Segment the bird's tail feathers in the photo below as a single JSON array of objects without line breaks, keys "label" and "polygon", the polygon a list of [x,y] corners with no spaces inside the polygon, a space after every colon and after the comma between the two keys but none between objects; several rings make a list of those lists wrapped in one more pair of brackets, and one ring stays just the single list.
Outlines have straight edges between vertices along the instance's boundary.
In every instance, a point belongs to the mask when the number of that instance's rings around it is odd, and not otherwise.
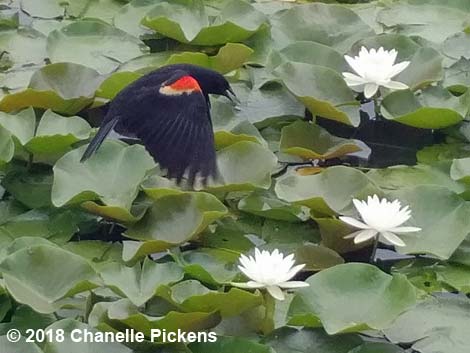
[{"label": "bird's tail feathers", "polygon": [[106,137],[114,127],[118,121],[118,119],[114,118],[100,127],[97,133],[90,142],[90,143],[82,156],[80,160],[80,162],[84,162],[86,160],[96,152],[103,142]]}]

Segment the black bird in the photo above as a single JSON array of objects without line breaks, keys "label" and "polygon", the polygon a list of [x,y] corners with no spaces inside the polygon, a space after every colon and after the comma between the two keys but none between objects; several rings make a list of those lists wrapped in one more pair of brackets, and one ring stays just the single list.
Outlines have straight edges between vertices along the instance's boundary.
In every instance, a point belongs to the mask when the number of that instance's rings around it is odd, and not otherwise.
[{"label": "black bird", "polygon": [[212,70],[189,64],[175,64],[160,68],[138,79],[126,87],[110,102],[108,110],[99,129],[81,158],[81,163],[89,158],[100,146],[112,129],[123,134],[132,134],[139,138],[148,151],[166,172],[169,178],[176,178],[179,184],[187,170],[189,184],[193,185],[197,174],[205,181],[210,177],[215,177],[217,173],[214,138],[210,113],[209,94],[223,95],[233,101],[234,93],[226,79],[220,74]]}]

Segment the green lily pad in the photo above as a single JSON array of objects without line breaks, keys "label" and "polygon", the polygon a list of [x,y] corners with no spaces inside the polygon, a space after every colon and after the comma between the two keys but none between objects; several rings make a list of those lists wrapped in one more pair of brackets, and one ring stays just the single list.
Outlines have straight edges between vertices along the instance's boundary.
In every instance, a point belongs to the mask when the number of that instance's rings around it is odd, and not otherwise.
[{"label": "green lily pad", "polygon": [[26,12],[32,16],[37,17],[48,18],[52,18],[64,16],[65,12],[70,16],[78,17],[81,13],[87,6],[90,0],[68,0],[64,1],[58,0],[43,0],[39,1],[31,0],[21,0],[21,8]]},{"label": "green lily pad", "polygon": [[[105,343],[101,342],[90,342],[90,340],[85,341],[85,333],[86,331],[97,335],[98,331],[87,324],[69,318],[69,319],[58,320],[45,329],[54,332],[59,332],[59,330],[63,330],[64,334],[64,341],[60,342],[57,340],[48,340],[44,345],[44,352],[69,353],[91,352],[98,353],[132,353],[133,351],[122,343],[114,342],[110,341]],[[74,334],[75,342],[72,338],[72,332]],[[76,339],[81,339],[81,342],[77,342]],[[77,334],[78,331],[81,334]]]},{"label": "green lily pad", "polygon": [[247,291],[236,288],[232,288],[227,292],[215,291],[211,290],[194,280],[187,280],[172,286],[167,298],[177,305],[186,312],[210,312],[219,311],[222,318],[236,316],[246,311],[263,304],[263,297],[259,292],[254,294]]},{"label": "green lily pad", "polygon": [[190,43],[196,45],[211,45],[224,44],[228,42],[240,42],[245,40],[255,33],[266,20],[265,15],[255,9],[252,5],[246,2],[238,0],[232,0],[225,3],[218,14],[213,17],[207,14],[203,1],[186,1],[178,3],[159,3],[142,19],[142,24],[166,36],[177,40],[183,43]]},{"label": "green lily pad", "polygon": [[363,38],[371,36],[374,34],[373,30],[367,25],[351,10],[341,5],[333,4],[313,3],[315,4],[302,4],[286,11],[275,17],[271,20],[272,26],[273,37],[275,44],[282,47],[294,41],[308,41],[320,43],[331,47],[342,53],[348,51],[352,44]]},{"label": "green lily pad", "polygon": [[47,56],[46,49],[46,38],[44,35],[37,31],[27,27],[21,27],[23,28],[0,31],[0,48],[8,53],[6,55],[11,62],[12,66],[19,67],[24,65],[39,64],[44,64]]},{"label": "green lily pad", "polygon": [[111,100],[123,89],[130,84],[141,77],[143,75],[133,72],[123,71],[121,72],[116,72],[107,77],[100,85],[96,92],[96,96],[99,97]]},{"label": "green lily pad", "polygon": [[150,11],[160,0],[132,0],[125,5],[120,8],[114,16],[113,22],[114,26],[136,37],[149,36],[151,35],[152,31],[141,24],[141,20],[145,17],[146,13]]},{"label": "green lily pad", "polygon": [[338,253],[331,249],[326,247],[312,244],[306,244],[296,249],[295,254],[296,262],[301,264],[305,264],[304,270],[311,271],[318,271],[338,265],[344,263],[344,260]]},{"label": "green lily pad", "polygon": [[[431,254],[441,259],[448,259],[470,232],[470,225],[467,221],[467,216],[470,209],[470,205],[456,194],[444,187],[429,185],[424,185],[411,188],[407,188],[389,193],[389,199],[398,199],[404,204],[409,206],[412,212],[412,218],[408,224],[422,228],[421,232],[402,234],[401,236],[407,246],[396,249],[402,253],[424,253]],[[446,241],[442,242],[442,234],[446,234]]]},{"label": "green lily pad", "polygon": [[182,194],[170,195],[155,200],[153,204],[147,211],[141,220],[131,225],[125,233],[127,237],[146,242],[150,242],[146,246],[152,247],[152,252],[161,251],[186,242],[194,238],[201,232],[211,223],[227,214],[227,209],[217,198],[210,194],[194,192],[190,192]]},{"label": "green lily pad", "polygon": [[[332,267],[310,277],[307,281],[310,286],[297,291],[289,309],[290,317],[289,324],[316,327],[321,323],[328,334],[334,334],[342,332],[356,332],[371,328],[376,329],[386,328],[403,312],[415,303],[416,295],[414,287],[401,275],[390,276],[372,265],[356,263],[350,263]],[[341,296],[332,295],[332,293],[341,293]]]},{"label": "green lily pad", "polygon": [[14,170],[7,174],[2,181],[2,186],[17,200],[28,207],[33,208],[47,207],[52,206],[51,200],[52,174],[49,172],[36,172],[24,170]]},{"label": "green lily pad", "polygon": [[343,72],[347,67],[345,59],[340,53],[329,46],[314,42],[306,41],[300,41],[290,44],[278,51],[271,53],[270,57],[268,60],[268,66],[273,69],[285,62],[297,62],[326,67],[330,68],[338,72]]},{"label": "green lily pad", "polygon": [[266,218],[293,222],[306,220],[309,217],[304,208],[298,205],[291,205],[290,203],[280,200],[273,194],[265,192],[255,192],[240,200],[238,204],[238,209],[242,211],[257,215]]},{"label": "green lily pad", "polygon": [[48,65],[37,71],[32,75],[29,88],[4,96],[0,102],[0,109],[8,112],[18,110],[32,106],[38,108],[51,109],[59,113],[74,115],[93,102],[94,93],[101,83],[103,79],[95,70],[80,65],[69,63],[58,63]]},{"label": "green lily pad", "polygon": [[139,263],[132,267],[128,267],[119,263],[110,263],[100,270],[100,275],[103,279],[105,284],[119,294],[128,298],[134,305],[139,306],[144,304],[155,295],[159,287],[165,285],[177,282],[183,279],[183,271],[180,266],[174,263],[157,263],[146,257],[142,265]]},{"label": "green lily pad", "polygon": [[470,340],[467,333],[468,323],[470,316],[470,302],[468,298],[452,296],[450,297],[428,297],[425,301],[421,302],[397,318],[393,325],[385,330],[385,334],[389,340],[396,343],[401,342],[412,343],[412,349],[421,353],[448,352],[463,353],[467,351]]},{"label": "green lily pad", "polygon": [[[46,245],[39,245],[18,250],[3,260],[0,266],[7,289],[17,301],[31,306],[34,310],[43,313],[52,313],[65,304],[67,298],[77,293],[97,287],[101,281],[90,265],[82,258],[59,248]],[[60,267],[60,275],[56,270]],[[52,272],[56,275],[51,276]]]},{"label": "green lily pad", "polygon": [[283,128],[280,143],[280,148],[282,152],[294,155],[299,156],[305,159],[328,159],[340,157],[346,154],[360,151],[362,149],[355,140],[349,140],[332,135],[326,130],[315,124],[311,124],[303,121],[298,121]]},{"label": "green lily pad", "polygon": [[199,343],[193,343],[189,345],[189,347],[193,353],[228,353],[238,351],[253,353],[270,353],[269,347],[258,343],[256,341],[241,337],[218,337],[217,342]]},{"label": "green lily pad", "polygon": [[35,130],[36,120],[34,110],[30,108],[22,111],[17,114],[8,114],[0,111],[0,126],[4,129],[8,131],[20,145],[25,145],[29,140],[33,138]]},{"label": "green lily pad", "polygon": [[431,42],[440,43],[452,34],[463,31],[467,25],[468,15],[464,12],[458,9],[447,7],[441,1],[437,4],[431,4],[425,3],[422,5],[415,5],[404,3],[398,3],[391,7],[385,8],[378,13],[377,21],[397,33],[409,36],[419,36]]},{"label": "green lily pad", "polygon": [[217,162],[220,175],[217,181],[211,181],[208,186],[208,190],[215,191],[241,191],[254,190],[258,188],[268,189],[271,184],[271,175],[277,164],[277,158],[271,151],[257,143],[246,141],[242,141],[231,145],[217,152]]},{"label": "green lily pad", "polygon": [[422,163],[431,164],[441,161],[448,161],[452,163],[454,159],[462,159],[470,157],[470,150],[468,144],[462,143],[454,143],[450,144],[437,144],[423,148],[422,150],[418,151],[417,156],[418,162]]},{"label": "green lily pad", "polygon": [[35,136],[26,143],[25,148],[35,155],[52,158],[56,160],[64,154],[72,149],[73,144],[88,139],[91,132],[91,127],[88,122],[81,118],[76,116],[70,117],[63,117],[49,110],[43,114],[36,130]]},{"label": "green lily pad", "polygon": [[408,187],[412,187],[420,185],[426,185],[445,186],[450,190],[458,194],[464,193],[468,188],[462,183],[452,179],[450,173],[451,162],[442,162],[431,165],[424,165],[420,164],[413,166],[393,166],[388,168],[372,170],[366,174],[372,181],[382,189],[387,190],[397,190]]},{"label": "green lily pad", "polygon": [[14,215],[5,220],[0,227],[4,237],[8,236],[12,239],[28,236],[29,237],[37,237],[49,239],[52,241],[62,244],[68,241],[78,230],[78,224],[81,219],[79,210],[57,210],[44,208],[42,209],[35,209]]},{"label": "green lily pad", "polygon": [[462,158],[458,159],[454,159],[452,163],[450,171],[450,175],[453,180],[462,181],[466,183],[470,183],[470,158]]},{"label": "green lily pad", "polygon": [[360,336],[353,334],[345,334],[337,336],[331,336],[320,329],[312,329],[306,328],[301,330],[290,327],[283,327],[270,334],[263,342],[271,347],[278,353],[285,353],[294,352],[305,353],[309,352],[324,353],[349,353],[356,352],[356,349],[359,348],[362,342]]},{"label": "green lily pad", "polygon": [[277,181],[275,188],[275,192],[280,199],[296,204],[304,205],[312,209],[312,211],[321,215],[333,215],[336,213],[341,213],[350,208],[352,198],[371,194],[377,189],[371,182],[365,174],[356,169],[342,166],[335,166],[327,169],[320,174],[303,176],[291,173],[281,177]]},{"label": "green lily pad", "polygon": [[239,272],[237,265],[239,254],[231,250],[199,248],[199,249],[185,252],[180,256],[178,258],[184,267],[185,273],[189,276],[209,285],[213,286],[218,284],[231,282]]},{"label": "green lily pad", "polygon": [[470,85],[470,59],[461,58],[460,60],[456,61],[453,65],[446,69],[445,73],[445,77],[443,82],[443,86],[452,91],[458,94],[464,94],[467,90]]},{"label": "green lily pad", "polygon": [[50,33],[47,40],[47,50],[49,58],[53,63],[62,62],[67,62],[79,64],[92,68],[103,74],[112,72],[122,63],[139,56],[148,53],[149,49],[143,42],[125,32],[103,22],[93,21],[80,21],[71,24]]},{"label": "green lily pad", "polygon": [[[88,208],[98,211],[102,207],[110,207],[109,216],[126,221],[135,220],[130,212],[132,204],[139,190],[140,184],[144,179],[147,172],[155,166],[154,161],[141,145],[128,146],[123,143],[115,141],[105,141],[96,154],[81,164],[80,159],[86,147],[85,145],[68,153],[58,160],[53,169],[54,173],[54,180],[52,188],[52,203],[57,207],[72,204],[79,204],[86,201],[94,201],[87,203]],[[105,206],[100,206],[94,202],[99,200]],[[107,208],[101,210],[106,212]]]},{"label": "green lily pad", "polygon": [[275,71],[276,75],[280,78],[289,91],[314,114],[329,119],[337,121],[350,125],[357,126],[360,120],[359,113],[359,103],[355,101],[353,94],[339,73],[329,68],[320,66],[301,63],[286,63],[279,66]]},{"label": "green lily pad", "polygon": [[422,290],[431,293],[441,291],[445,292],[450,291],[458,291],[464,293],[470,293],[470,276],[469,267],[465,265],[441,262],[431,259],[418,259],[411,261],[402,261],[393,266],[394,273],[400,273],[406,276],[411,283]]},{"label": "green lily pad", "polygon": [[410,90],[401,90],[391,93],[384,98],[381,108],[381,112],[385,118],[418,128],[436,129],[443,128],[456,124],[463,120],[469,111],[468,105],[470,94],[465,94],[459,97],[454,96],[446,90],[441,87],[429,87],[422,92],[419,96],[415,96]]},{"label": "green lily pad", "polygon": [[[168,332],[175,332],[179,329],[186,332],[203,330],[211,328],[217,325],[221,319],[218,313],[193,312],[187,313],[172,311],[163,316],[155,317],[143,314],[127,299],[122,299],[115,302],[106,303],[102,302],[95,304],[90,314],[89,320],[89,324],[101,330],[116,330],[115,327],[119,328],[125,326],[135,329],[136,331],[143,332],[145,336],[151,337],[151,330],[165,330]],[[155,342],[160,342],[162,338],[154,337]]]},{"label": "green lily pad", "polygon": [[[235,120],[244,119],[249,121],[259,127],[265,127],[274,118],[284,118],[292,116],[303,117],[305,113],[305,108],[286,88],[279,84],[265,85],[260,88],[255,88],[243,94],[236,89],[237,96],[240,96],[241,103],[237,108],[235,115]],[[220,112],[225,119],[229,113],[225,109]],[[213,109],[214,113],[213,115],[216,119],[218,113],[215,105]]]},{"label": "green lily pad", "polygon": [[[259,143],[262,145],[266,146],[266,142],[261,135],[258,129],[253,124],[246,120],[239,121],[232,115],[224,125],[222,121],[213,120],[215,143],[216,149],[222,149],[241,141],[249,141]],[[217,116],[221,116],[218,113]]]}]

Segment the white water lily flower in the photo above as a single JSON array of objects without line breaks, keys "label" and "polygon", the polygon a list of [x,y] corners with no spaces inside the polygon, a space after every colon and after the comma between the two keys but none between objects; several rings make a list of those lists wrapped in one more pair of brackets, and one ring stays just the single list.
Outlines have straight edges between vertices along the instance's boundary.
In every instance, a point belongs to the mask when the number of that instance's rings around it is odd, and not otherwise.
[{"label": "white water lily flower", "polygon": [[374,195],[373,197],[369,196],[367,202],[353,199],[353,203],[360,214],[363,222],[351,217],[347,217],[343,216],[339,217],[342,221],[360,230],[344,237],[345,238],[354,238],[354,243],[361,243],[378,236],[380,241],[398,246],[405,246],[405,243],[394,233],[401,233],[416,232],[421,230],[421,228],[408,226],[402,226],[405,222],[409,220],[411,216],[411,211],[408,206],[402,207],[399,200],[395,200],[391,202],[384,198],[381,201],[378,196]]},{"label": "white water lily flower", "polygon": [[388,51],[381,47],[377,50],[373,49],[369,51],[363,46],[357,56],[353,58],[347,55],[344,56],[346,61],[357,74],[347,72],[343,72],[344,79],[349,87],[358,92],[364,92],[365,98],[370,98],[376,94],[380,86],[395,90],[408,89],[407,85],[403,83],[390,80],[395,76],[407,68],[410,63],[408,60],[394,65],[398,53],[395,49]]},{"label": "white water lily flower", "polygon": [[248,257],[242,254],[239,260],[241,264],[237,267],[251,280],[246,283],[232,283],[232,285],[243,288],[261,289],[266,288],[270,295],[276,299],[280,300],[284,300],[285,296],[282,289],[291,289],[295,288],[308,287],[308,283],[300,281],[288,281],[292,278],[306,265],[304,264],[294,266],[295,263],[294,254],[285,256],[276,249],[271,253],[267,251],[261,251],[256,248],[254,257],[250,256]]}]

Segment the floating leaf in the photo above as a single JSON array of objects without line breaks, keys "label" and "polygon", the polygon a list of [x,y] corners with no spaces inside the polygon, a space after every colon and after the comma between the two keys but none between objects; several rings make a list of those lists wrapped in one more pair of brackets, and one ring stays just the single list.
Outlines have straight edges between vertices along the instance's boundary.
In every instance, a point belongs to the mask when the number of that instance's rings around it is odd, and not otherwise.
[{"label": "floating leaf", "polygon": [[103,22],[91,21],[78,21],[50,33],[47,40],[47,49],[50,60],[54,63],[61,62],[69,62],[84,65],[94,69],[103,74],[112,72],[122,63],[139,56],[145,54],[149,51],[148,47],[138,39],[130,35],[125,32]]},{"label": "floating leaf", "polygon": [[[123,299],[118,301],[108,303],[102,302],[95,305],[90,313],[89,324],[101,330],[116,330],[113,326],[121,327],[124,325],[137,331],[143,332],[146,337],[151,337],[151,330],[165,330],[168,332],[177,332],[179,328],[183,332],[204,330],[216,326],[220,321],[220,315],[214,312],[210,313],[196,312],[186,313],[171,311],[164,316],[154,317],[143,314],[127,299]],[[155,342],[159,342],[162,338],[154,335]]]},{"label": "floating leaf", "polygon": [[131,268],[119,263],[111,263],[107,265],[100,271],[100,275],[103,279],[105,284],[121,295],[128,297],[136,306],[140,306],[144,304],[155,295],[159,287],[165,285],[183,280],[183,270],[176,264],[171,262],[165,263],[156,263],[148,258],[146,258],[143,263],[142,268],[140,262]]},{"label": "floating leaf", "polygon": [[24,27],[12,30],[0,31],[0,48],[7,53],[9,59],[16,68],[24,65],[39,64],[44,64],[47,56],[46,51],[46,38],[44,35],[37,31],[27,27]]},{"label": "floating leaf", "polygon": [[237,351],[240,351],[252,353],[270,353],[269,347],[258,343],[253,340],[241,337],[218,337],[217,342],[199,343],[193,343],[189,345],[191,352],[196,353],[229,353]]},{"label": "floating leaf", "polygon": [[[66,298],[80,292],[88,290],[98,286],[99,278],[89,264],[82,258],[59,248],[46,245],[39,245],[21,249],[15,252],[2,261],[0,268],[8,290],[17,301],[29,305],[36,311],[43,313],[52,313],[58,309],[66,303]],[[56,272],[59,267],[61,272]],[[56,274],[51,277],[51,273]]]},{"label": "floating leaf", "polygon": [[[105,141],[96,154],[82,164],[80,159],[86,147],[85,145],[68,153],[58,160],[54,167],[54,181],[52,189],[52,202],[57,208],[67,204],[78,204],[88,201],[85,205],[96,212],[105,212],[108,216],[127,221],[136,220],[130,213],[132,204],[139,190],[140,183],[144,180],[147,172],[155,166],[154,161],[141,145],[128,146],[123,143],[112,141]],[[93,201],[101,200],[103,207]]]},{"label": "floating leaf", "polygon": [[68,114],[73,115],[92,103],[95,91],[101,83],[103,79],[96,71],[81,65],[69,63],[50,64],[35,72],[32,77],[28,88],[12,94],[4,96],[0,103],[0,109],[6,111],[14,111],[31,106],[46,109],[51,109],[59,113]]},{"label": "floating leaf", "polygon": [[224,44],[228,42],[240,42],[245,40],[255,33],[266,20],[265,16],[254,8],[251,4],[238,0],[232,0],[225,3],[217,15],[213,17],[207,14],[203,1],[189,1],[178,3],[168,3],[162,2],[157,4],[142,20],[142,24],[166,36],[177,40],[184,43],[189,43],[197,45],[211,45]]},{"label": "floating leaf", "polygon": [[236,288],[232,288],[227,292],[214,291],[210,290],[195,280],[187,280],[179,283],[171,287],[169,297],[173,302],[187,312],[210,312],[219,311],[222,318],[227,317],[231,317],[239,315],[247,310],[252,309],[263,304],[263,300],[262,296],[259,292],[254,294],[247,291]]},{"label": "floating leaf", "polygon": [[[275,72],[286,86],[288,90],[314,114],[329,119],[355,126],[359,125],[359,109],[358,104],[355,100],[352,92],[346,84],[340,74],[333,70],[325,67],[301,63],[285,63],[278,67]],[[335,92],[334,95],[329,92]]]},{"label": "floating leaf", "polygon": [[443,128],[456,124],[464,119],[468,112],[468,103],[470,95],[466,93],[460,97],[456,97],[447,91],[440,87],[429,87],[418,96],[413,95],[412,91],[406,90],[396,91],[386,96],[383,101],[381,111],[385,118],[418,128],[436,129]]},{"label": "floating leaf", "polygon": [[272,24],[273,39],[276,45],[284,46],[289,43],[295,41],[308,41],[320,43],[331,47],[342,53],[348,51],[352,44],[361,39],[370,36],[374,34],[371,28],[367,25],[352,11],[346,7],[334,4],[329,4],[315,3],[313,4],[305,4],[293,7],[271,20]]},{"label": "floating leaf", "polygon": [[89,137],[91,130],[90,125],[83,119],[77,116],[69,117],[63,117],[49,110],[43,114],[36,130],[35,137],[29,140],[25,147],[29,151],[33,154],[56,159],[71,149],[76,142],[85,140]]},{"label": "floating leaf", "polygon": [[217,219],[226,215],[227,211],[226,207],[212,195],[205,193],[189,192],[184,194],[170,195],[157,199],[147,211],[141,220],[129,227],[125,234],[130,238],[151,243],[146,246],[152,246],[152,252],[161,251],[186,242],[196,236],[201,232],[211,223]]},{"label": "floating leaf", "polygon": [[238,204],[238,209],[242,211],[250,213],[266,218],[288,221],[300,221],[308,219],[308,215],[302,207],[297,205],[291,205],[290,203],[280,200],[274,195],[270,193],[255,192],[240,200]]},{"label": "floating leaf", "polygon": [[350,353],[355,352],[362,342],[360,336],[352,334],[345,334],[337,336],[331,336],[320,329],[309,329],[307,328],[300,330],[290,327],[283,327],[273,332],[263,342],[267,344],[278,353],[287,353],[292,352],[305,353],[309,352],[324,353]]},{"label": "floating leaf", "polygon": [[424,301],[419,303],[413,308],[398,317],[391,327],[385,330],[385,334],[389,340],[396,343],[401,342],[412,343],[412,349],[422,353],[447,352],[463,353],[467,352],[470,341],[467,332],[468,321],[470,318],[470,303],[469,299],[465,297],[450,296],[448,297],[429,297]]},{"label": "floating leaf", "polygon": [[218,181],[209,183],[208,189],[216,191],[228,191],[251,190],[259,188],[268,189],[271,183],[271,174],[274,170],[277,164],[277,157],[270,151],[257,143],[246,141],[242,141],[231,145],[217,152],[217,162],[220,174]]},{"label": "floating leaf", "polygon": [[418,259],[411,261],[402,261],[393,266],[394,273],[400,273],[406,276],[411,283],[422,290],[431,293],[441,291],[458,291],[464,293],[470,293],[470,274],[468,266],[457,264],[441,262],[430,259]]},{"label": "floating leaf", "polygon": [[88,4],[91,0],[68,0],[64,1],[56,0],[43,0],[39,1],[33,0],[21,0],[21,8],[26,12],[32,16],[36,17],[49,18],[53,18],[62,16],[66,13],[71,16],[78,17]]},{"label": "floating leaf", "polygon": [[[431,42],[440,43],[452,34],[463,31],[465,29],[468,16],[465,12],[445,6],[434,6],[434,4],[425,4],[418,6],[405,3],[398,3],[393,6],[386,8],[379,12],[377,20],[382,24],[400,34],[411,36],[419,36]],[[440,1],[437,5],[442,5]]]},{"label": "floating leaf", "polygon": [[[329,334],[359,331],[370,328],[381,329],[388,327],[400,314],[415,303],[416,295],[414,287],[401,275],[391,276],[368,264],[353,263],[335,266],[312,276],[307,281],[309,287],[298,290],[289,309],[291,317],[289,324],[305,326],[319,326],[320,322]],[[332,293],[341,293],[341,296],[332,295]]]},{"label": "floating leaf", "polygon": [[454,192],[459,194],[465,192],[467,189],[465,185],[452,179],[450,175],[450,162],[443,162],[430,165],[400,166],[394,166],[384,169],[378,169],[372,170],[366,174],[372,181],[382,189],[389,190],[396,190],[408,187],[412,187],[420,185],[427,185],[444,186]]},{"label": "floating leaf", "polygon": [[321,214],[332,215],[336,212],[339,213],[351,206],[352,197],[359,197],[359,195],[367,195],[371,193],[376,189],[366,175],[355,169],[342,166],[330,167],[320,174],[303,176],[296,174],[288,174],[278,179],[275,187],[275,191],[278,197],[291,203],[304,205]]},{"label": "floating leaf", "polygon": [[[112,341],[108,342],[103,342],[91,340],[88,338],[90,334],[99,335],[99,331],[84,323],[71,319],[62,319],[64,320],[59,320],[45,329],[51,332],[61,332],[62,329],[64,333],[64,339],[62,342],[58,340],[48,340],[44,344],[45,352],[66,353],[78,353],[82,352],[105,353],[132,353],[133,351],[122,343]],[[76,339],[81,340],[79,343]]]},{"label": "floating leaf", "polygon": [[[467,216],[470,209],[470,205],[457,195],[444,187],[429,185],[424,185],[411,188],[407,188],[390,193],[390,199],[397,198],[404,204],[409,206],[412,211],[412,220],[410,225],[418,226],[423,229],[418,233],[401,234],[406,246],[396,250],[403,253],[425,253],[434,255],[442,259],[448,259],[470,232],[470,225],[467,220]],[[446,234],[446,241],[442,242],[442,234]]]},{"label": "floating leaf", "polygon": [[330,68],[338,72],[344,72],[347,66],[345,59],[340,53],[329,46],[314,42],[306,41],[299,41],[288,45],[277,52],[272,53],[268,62],[269,67],[274,68],[285,62],[297,62],[326,67]]},{"label": "floating leaf", "polygon": [[281,151],[290,154],[299,156],[305,159],[328,159],[340,157],[346,154],[360,151],[362,149],[355,140],[349,140],[331,135],[328,131],[317,125],[301,121],[296,122],[283,128],[280,144]]}]

